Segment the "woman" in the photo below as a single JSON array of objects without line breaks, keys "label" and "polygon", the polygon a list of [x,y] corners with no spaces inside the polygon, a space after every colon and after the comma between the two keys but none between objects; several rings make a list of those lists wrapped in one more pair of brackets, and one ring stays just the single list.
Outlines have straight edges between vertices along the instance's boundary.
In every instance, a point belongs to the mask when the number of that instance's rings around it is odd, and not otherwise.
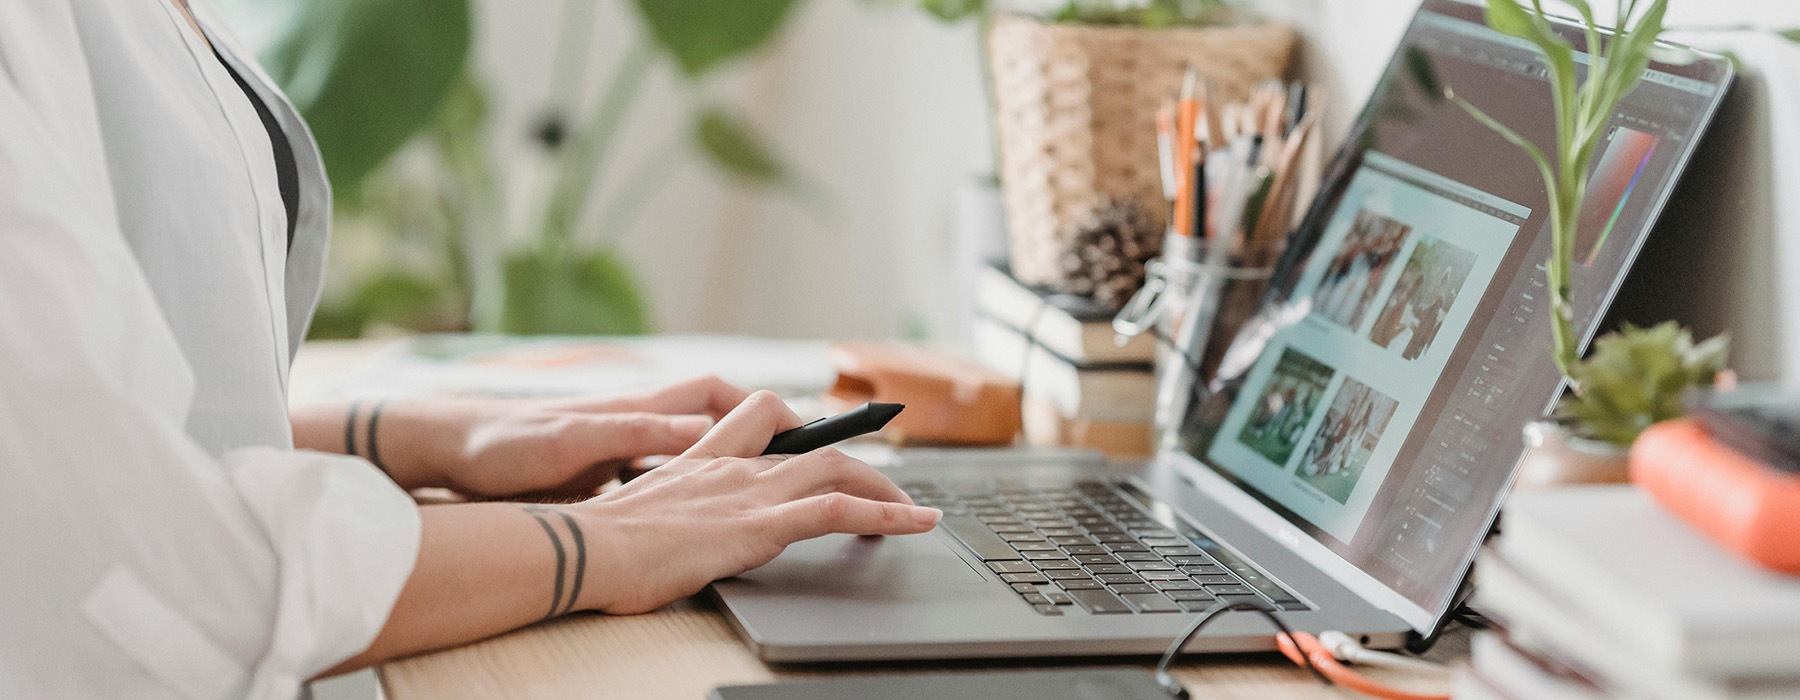
[{"label": "woman", "polygon": [[[772,434],[799,422],[779,400],[705,380],[614,401],[355,404],[286,411],[286,372],[317,296],[329,201],[316,150],[297,115],[203,4],[175,0],[29,0],[0,3],[0,556],[0,697],[293,698],[315,676],[484,637],[569,611],[643,612],[693,593],[710,581],[765,563],[791,542],[832,532],[902,534],[930,530],[937,518],[868,466],[828,450],[791,458],[756,458]],[[488,503],[417,507],[400,487],[445,485],[488,497],[594,486],[631,458],[658,453],[681,456],[605,495],[562,507]]]}]

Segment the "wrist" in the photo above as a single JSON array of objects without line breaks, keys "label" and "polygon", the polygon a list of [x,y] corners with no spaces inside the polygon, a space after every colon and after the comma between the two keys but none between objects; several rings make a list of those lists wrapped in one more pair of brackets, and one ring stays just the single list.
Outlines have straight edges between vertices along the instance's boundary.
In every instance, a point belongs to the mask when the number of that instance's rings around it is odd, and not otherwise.
[{"label": "wrist", "polygon": [[345,442],[351,454],[365,458],[404,488],[446,487],[450,482],[441,471],[453,461],[444,452],[441,426],[436,425],[426,404],[413,401],[383,400],[366,400],[350,404],[345,417]]},{"label": "wrist", "polygon": [[620,530],[619,523],[605,517],[593,502],[563,506],[559,510],[568,514],[581,532],[584,540],[586,559],[583,588],[575,598],[575,610],[614,612],[627,608],[629,590],[620,584],[628,578],[625,574],[633,567],[626,561],[629,553],[628,540]]}]

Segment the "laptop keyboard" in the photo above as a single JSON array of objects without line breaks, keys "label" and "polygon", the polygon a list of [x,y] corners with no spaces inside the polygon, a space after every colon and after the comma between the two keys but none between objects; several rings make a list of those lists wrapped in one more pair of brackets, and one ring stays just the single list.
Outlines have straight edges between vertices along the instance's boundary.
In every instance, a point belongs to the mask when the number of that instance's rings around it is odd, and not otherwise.
[{"label": "laptop keyboard", "polygon": [[1040,615],[1059,615],[1078,609],[1093,615],[1198,612],[1219,603],[1255,602],[1281,610],[1307,610],[1306,604],[1209,537],[1181,523],[1158,519],[1142,506],[1170,513],[1134,490],[1129,497],[1118,482],[1087,480],[1050,486],[1006,480],[984,482],[913,481],[899,484],[918,504],[939,508],[945,513],[940,525],[966,546]]}]

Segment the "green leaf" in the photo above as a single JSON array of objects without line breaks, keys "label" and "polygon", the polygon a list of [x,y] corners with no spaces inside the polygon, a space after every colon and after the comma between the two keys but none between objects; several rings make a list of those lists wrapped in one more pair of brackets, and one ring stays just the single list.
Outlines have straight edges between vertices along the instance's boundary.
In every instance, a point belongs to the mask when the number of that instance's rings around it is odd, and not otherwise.
[{"label": "green leaf", "polygon": [[797,0],[635,0],[636,6],[656,41],[671,53],[684,72],[691,77],[700,75],[729,60],[759,48],[770,39],[788,15]]},{"label": "green leaf", "polygon": [[722,108],[716,106],[703,109],[695,121],[693,133],[696,142],[709,160],[732,176],[762,184],[778,182],[787,179],[787,170],[767,147],[763,145],[743,123]]},{"label": "green leaf", "polygon": [[278,38],[262,56],[263,64],[306,119],[317,139],[333,186],[340,192],[352,196],[362,179],[432,120],[466,63],[471,41],[469,0],[282,0],[296,5]]},{"label": "green leaf", "polygon": [[948,22],[959,20],[982,13],[988,8],[985,0],[921,0],[923,9],[928,13],[940,20]]},{"label": "green leaf", "polygon": [[1527,40],[1540,45],[1544,38],[1540,32],[1538,25],[1531,14],[1515,0],[1490,0],[1487,7],[1486,20],[1490,27],[1504,34]]},{"label": "green leaf", "polygon": [[505,295],[501,330],[506,333],[530,335],[557,334],[640,334],[649,331],[649,314],[636,277],[626,262],[607,251],[555,254],[527,251],[508,257],[504,270]]}]

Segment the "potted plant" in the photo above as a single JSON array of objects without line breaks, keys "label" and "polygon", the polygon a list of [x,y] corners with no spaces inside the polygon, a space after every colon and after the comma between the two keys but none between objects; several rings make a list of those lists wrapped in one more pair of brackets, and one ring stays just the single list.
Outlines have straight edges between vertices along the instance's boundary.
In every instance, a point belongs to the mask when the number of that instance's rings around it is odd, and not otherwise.
[{"label": "potted plant", "polygon": [[[1620,101],[1636,88],[1650,62],[1663,28],[1667,0],[1619,0],[1617,7],[1618,32],[1606,38],[1586,0],[1567,0],[1581,16],[1592,67],[1581,76],[1572,44],[1556,32],[1541,2],[1533,0],[1529,9],[1516,0],[1488,0],[1487,22],[1496,31],[1530,42],[1544,52],[1554,104],[1557,143],[1549,153],[1467,101],[1449,94],[1469,114],[1527,153],[1538,168],[1549,194],[1552,251],[1547,264],[1553,360],[1570,387],[1551,419],[1526,427],[1526,440],[1534,449],[1519,473],[1521,487],[1577,482],[1625,482],[1625,450],[1649,424],[1682,415],[1682,396],[1693,387],[1711,385],[1724,369],[1727,341],[1723,336],[1695,344],[1691,333],[1672,322],[1646,328],[1627,326],[1596,341],[1593,355],[1583,360],[1571,296],[1577,263],[1575,243],[1593,160]],[[1594,244],[1595,251],[1606,242],[1604,232]]]},{"label": "potted plant", "polygon": [[[375,263],[351,292],[323,300],[314,334],[355,336],[374,323],[513,333],[638,333],[650,329],[650,315],[636,279],[613,245],[635,222],[640,203],[666,182],[674,161],[665,150],[623,169],[611,151],[653,71],[671,64],[693,96],[686,136],[689,148],[735,180],[761,185],[785,182],[787,170],[727,105],[707,97],[703,82],[717,69],[766,45],[786,22],[798,0],[634,0],[643,33],[613,65],[597,98],[585,101],[583,73],[597,24],[596,5],[590,0],[565,0],[563,20],[554,32],[553,96],[532,134],[551,171],[548,184],[515,201],[500,184],[516,174],[490,156],[492,141],[486,90],[469,66],[471,0],[339,0],[334,2],[233,0],[226,5],[273,35],[260,54],[270,73],[285,89],[313,128],[339,202],[340,245],[361,229],[383,232],[382,251],[364,251]],[[598,202],[595,193],[602,174],[624,177]],[[397,245],[420,249],[408,268],[389,249]],[[436,258],[436,265],[417,265],[417,258]],[[509,207],[524,208],[522,216],[508,216]],[[506,230],[516,220],[525,230]]]}]

